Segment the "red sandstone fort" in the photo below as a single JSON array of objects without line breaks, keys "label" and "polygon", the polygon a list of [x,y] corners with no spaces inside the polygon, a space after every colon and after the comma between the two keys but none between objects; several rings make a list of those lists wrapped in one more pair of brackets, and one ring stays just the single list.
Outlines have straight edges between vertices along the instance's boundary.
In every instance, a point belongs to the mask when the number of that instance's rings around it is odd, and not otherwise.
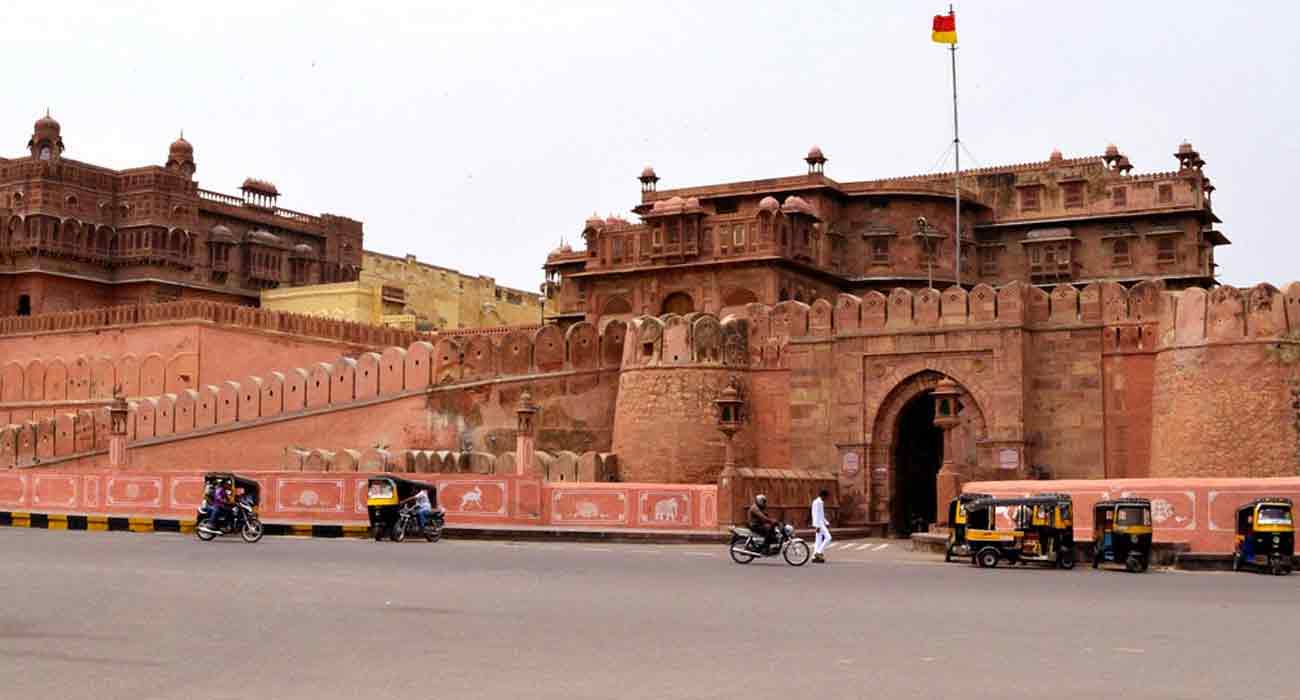
[{"label": "red sandstone fort", "polygon": [[[1216,283],[1215,247],[1228,244],[1213,211],[1205,161],[1187,142],[1176,148],[1167,171],[1139,174],[1115,145],[1101,155],[964,171],[960,177],[961,230],[955,230],[953,177],[950,173],[842,183],[826,176],[826,155],[813,147],[801,175],[667,190],[650,167],[642,171],[637,221],[592,217],[582,226],[583,250],[561,247],[546,258],[547,290],[557,304],[546,325],[439,335],[252,309],[259,289],[355,279],[361,261],[362,225],[342,216],[302,214],[277,207],[275,186],[250,178],[236,197],[197,188],[192,145],[176,140],[164,165],[115,171],[65,158],[60,125],[48,116],[36,122],[27,156],[0,161],[0,441],[0,467],[12,474],[97,474],[110,465],[109,404],[117,387],[130,403],[125,437],[132,472],[162,475],[213,468],[312,474],[316,484],[334,472],[437,472],[460,485],[466,508],[481,507],[485,487],[501,484],[490,514],[533,513],[552,522],[706,525],[730,519],[749,494],[764,489],[779,505],[802,509],[813,489],[833,484],[839,521],[902,530],[943,517],[936,504],[974,480],[1300,476],[1300,283],[1239,289]],[[285,477],[279,499],[317,517],[321,489],[288,495],[294,480]],[[958,394],[958,419],[936,428],[935,389]],[[0,499],[40,498],[36,476],[10,487],[0,478]],[[729,385],[740,406],[733,437],[720,423]],[[84,501],[92,482],[65,477]]]}]

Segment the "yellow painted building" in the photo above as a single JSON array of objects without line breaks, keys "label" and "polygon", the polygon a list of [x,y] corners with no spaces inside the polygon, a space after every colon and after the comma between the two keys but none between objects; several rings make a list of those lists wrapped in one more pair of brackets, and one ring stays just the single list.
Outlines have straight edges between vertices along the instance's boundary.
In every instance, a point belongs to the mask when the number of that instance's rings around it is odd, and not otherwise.
[{"label": "yellow painted building", "polygon": [[262,291],[261,306],[268,309],[307,314],[372,324],[380,324],[419,330],[450,330],[508,325],[528,325],[540,323],[543,312],[541,295],[497,285],[492,277],[466,275],[455,270],[422,263],[409,255],[402,259],[365,250],[359,281],[305,286]]}]

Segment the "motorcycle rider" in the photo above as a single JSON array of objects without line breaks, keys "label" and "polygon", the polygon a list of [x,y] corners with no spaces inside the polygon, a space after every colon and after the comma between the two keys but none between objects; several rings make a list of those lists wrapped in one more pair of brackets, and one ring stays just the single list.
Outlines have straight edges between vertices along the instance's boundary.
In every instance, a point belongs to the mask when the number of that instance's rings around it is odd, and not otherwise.
[{"label": "motorcycle rider", "polygon": [[233,491],[231,483],[223,482],[219,483],[213,493],[209,518],[207,528],[212,531],[220,532],[220,522],[224,516],[233,510]]},{"label": "motorcycle rider", "polygon": [[416,494],[409,498],[402,501],[403,503],[411,501],[414,501],[416,506],[415,515],[421,531],[426,529],[429,520],[433,513],[433,509],[426,489],[421,489]]},{"label": "motorcycle rider", "polygon": [[767,506],[767,497],[763,494],[759,494],[754,497],[754,502],[748,510],[749,529],[754,532],[763,536],[764,551],[770,547],[774,539],[777,520],[773,518],[766,512]]}]

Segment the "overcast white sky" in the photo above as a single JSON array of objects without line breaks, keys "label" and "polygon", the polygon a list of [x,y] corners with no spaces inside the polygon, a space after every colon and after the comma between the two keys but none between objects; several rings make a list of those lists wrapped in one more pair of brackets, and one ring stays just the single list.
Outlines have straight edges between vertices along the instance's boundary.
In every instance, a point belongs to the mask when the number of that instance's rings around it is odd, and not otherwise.
[{"label": "overcast white sky", "polygon": [[[496,277],[500,283],[536,291],[544,258],[563,235],[574,241],[590,213],[626,213],[639,199],[639,169],[653,163],[665,188],[802,173],[802,155],[815,142],[831,157],[826,174],[841,181],[931,172],[951,137],[948,53],[929,39],[929,20],[947,4],[915,2],[768,3],[681,2],[577,3],[223,2],[205,3],[4,3],[5,97],[0,103],[1,154],[21,155],[34,121],[48,105],[61,124],[68,157],[114,167],[161,163],[180,128],[195,146],[201,187],[233,193],[246,175],[273,180],[287,208],[347,215],[365,221],[366,248]],[[957,4],[962,135],[978,166],[1041,160],[1057,147],[1068,157],[1097,154],[1114,141],[1142,173],[1174,169],[1177,143],[1189,138],[1207,161],[1223,230],[1235,244],[1220,250],[1221,281],[1236,284],[1299,279],[1300,233],[1292,175],[1300,161],[1297,109],[1300,4],[1208,2],[967,2]]]}]

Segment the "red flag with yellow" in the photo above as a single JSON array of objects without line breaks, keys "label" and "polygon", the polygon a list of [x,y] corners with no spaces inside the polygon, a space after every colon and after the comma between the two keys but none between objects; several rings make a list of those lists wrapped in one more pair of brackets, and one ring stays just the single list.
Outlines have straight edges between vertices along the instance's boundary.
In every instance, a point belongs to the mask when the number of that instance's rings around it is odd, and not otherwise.
[{"label": "red flag with yellow", "polygon": [[957,43],[957,36],[955,24],[955,13],[951,12],[946,15],[938,15],[934,16],[932,28],[932,41],[938,43],[943,43],[954,45]]}]

